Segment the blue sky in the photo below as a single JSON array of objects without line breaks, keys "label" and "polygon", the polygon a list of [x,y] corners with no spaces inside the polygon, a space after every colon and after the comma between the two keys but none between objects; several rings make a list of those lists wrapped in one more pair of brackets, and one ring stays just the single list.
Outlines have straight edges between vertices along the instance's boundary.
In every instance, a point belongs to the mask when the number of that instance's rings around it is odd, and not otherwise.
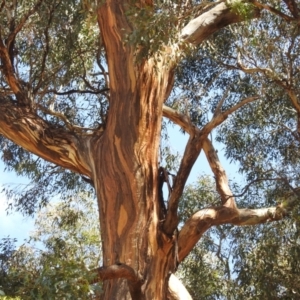
[{"label": "blue sky", "polygon": [[[25,217],[21,214],[17,212],[11,212],[7,215],[6,209],[7,207],[7,200],[2,192],[0,195],[0,240],[4,237],[10,236],[12,238],[18,238],[18,244],[22,244],[24,239],[28,238],[31,230],[33,230],[34,222],[34,218]],[[172,150],[177,151],[182,154],[184,149],[189,135],[185,134],[179,133],[179,128],[176,126],[169,126],[170,136],[170,143],[172,146]],[[204,153],[201,153],[190,175],[188,182],[190,183],[195,181],[199,175],[206,173],[205,174],[213,175],[205,157]],[[27,180],[24,178],[18,177],[12,172],[4,172],[4,165],[0,160],[0,192],[5,184],[24,184]],[[222,149],[220,145],[217,145],[219,155],[222,164],[230,178],[237,177],[237,166],[233,164],[228,163],[222,154]]]},{"label": "blue sky", "polygon": [[[21,214],[17,212],[11,212],[7,215],[7,200],[4,194],[0,193],[0,240],[5,237],[18,238],[18,244],[22,243],[24,238],[28,238],[29,234],[33,227],[34,221],[32,218],[25,217]],[[24,178],[18,177],[12,172],[3,172],[4,168],[2,161],[0,161],[0,192],[4,186],[10,184],[23,184],[27,181]]]}]

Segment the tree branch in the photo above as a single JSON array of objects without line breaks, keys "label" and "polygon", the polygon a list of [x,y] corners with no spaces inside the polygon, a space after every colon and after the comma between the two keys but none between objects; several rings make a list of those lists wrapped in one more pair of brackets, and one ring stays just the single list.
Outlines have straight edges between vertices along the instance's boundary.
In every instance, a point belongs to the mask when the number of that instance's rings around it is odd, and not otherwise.
[{"label": "tree branch", "polygon": [[199,211],[189,218],[184,225],[180,231],[178,237],[178,257],[179,263],[187,256],[204,233],[213,225],[216,219],[228,221],[236,216],[236,210],[229,208],[221,206],[216,208],[206,208]]},{"label": "tree branch", "polygon": [[63,92],[59,92],[55,90],[47,90],[46,93],[54,93],[56,95],[69,95],[74,93],[85,94],[100,94],[109,91],[109,88],[102,88],[104,89],[93,91],[95,90],[84,90],[72,89],[68,91]]},{"label": "tree branch", "polygon": [[213,116],[214,117],[218,116],[220,113],[221,115],[222,107],[228,95],[229,93],[230,95],[229,89],[230,91],[230,87],[229,85],[224,93],[224,94],[221,99],[218,103],[215,109]]},{"label": "tree branch", "polygon": [[[99,132],[101,132],[104,130],[104,126],[101,126],[101,125],[96,129],[95,129],[87,127],[83,127],[76,125],[72,124],[64,114],[65,113],[58,112],[51,109],[47,109],[47,108],[39,104],[37,104],[37,107],[42,111],[47,114],[51,115],[63,121],[67,128],[71,131],[77,132],[83,134],[83,132],[90,131],[94,132],[96,130]],[[86,133],[84,134],[91,135],[92,135],[92,133]]]},{"label": "tree branch", "polygon": [[223,206],[219,207],[211,207],[203,209],[199,211],[189,218],[179,233],[178,242],[178,258],[180,262],[186,257],[204,233],[212,226],[224,224],[231,224],[241,226],[262,224],[268,222],[277,221],[282,219],[287,216],[289,212],[295,204],[295,199],[288,202],[280,204],[276,207],[253,209],[234,209]]},{"label": "tree branch", "polygon": [[251,3],[255,6],[260,9],[264,9],[269,11],[279,16],[285,20],[285,21],[290,22],[296,19],[293,19],[295,18],[289,16],[285,14],[273,7],[269,5],[260,3],[260,2],[255,1],[251,1]]},{"label": "tree branch", "polygon": [[[243,64],[241,60],[240,53],[238,53],[237,60],[237,67],[233,66],[231,66],[232,68],[241,70],[247,74],[260,73],[266,76],[281,86],[285,89],[287,89],[286,78],[282,78],[282,76],[281,74],[277,74],[272,70],[269,68],[263,68],[257,67],[253,68],[249,68],[244,65]],[[280,76],[280,75],[281,75],[281,79]]]},{"label": "tree branch", "polygon": [[41,71],[40,71],[38,83],[36,85],[33,91],[34,94],[38,91],[40,87],[41,87],[44,80],[44,74],[45,74],[47,58],[49,54],[50,48],[50,38],[51,40],[49,33],[50,26],[52,22],[54,15],[55,8],[57,8],[57,4],[54,3],[50,9],[48,13],[49,17],[48,20],[47,25],[43,31],[45,39],[45,46],[43,42],[43,53],[41,63]]},{"label": "tree branch", "polygon": [[91,271],[95,274],[95,278],[90,282],[92,284],[101,281],[113,279],[127,279],[129,289],[132,299],[141,299],[142,293],[141,288],[142,284],[142,280],[136,273],[132,268],[127,265],[123,264],[119,263],[121,264],[117,264],[106,267],[101,267],[93,270]]},{"label": "tree branch", "polygon": [[8,50],[10,48],[10,44],[12,43],[16,36],[20,31],[22,29],[29,17],[35,13],[41,5],[44,0],[38,0],[32,9],[29,10],[21,19],[19,23],[9,35],[7,39],[7,46]]},{"label": "tree branch", "polygon": [[218,193],[220,194],[222,203],[225,207],[229,207],[233,209],[236,209],[236,205],[235,200],[231,191],[229,187],[228,179],[226,173],[221,164],[216,151],[215,150],[211,142],[207,137],[204,141],[203,145],[203,149],[205,153],[207,160],[208,161],[215,178],[216,185]]},{"label": "tree branch", "polygon": [[0,134],[32,153],[43,158],[48,161],[91,178],[91,170],[89,164],[90,140],[93,137],[84,136],[80,136],[74,133],[66,131],[63,127],[54,126],[44,120],[37,115],[26,108],[18,106],[15,102],[6,98],[0,97]]},{"label": "tree branch", "polygon": [[200,130],[190,122],[189,118],[164,105],[163,108],[163,115],[171,120],[180,126],[190,134],[189,140],[186,146],[184,154],[174,183],[174,187],[169,199],[167,213],[163,228],[164,232],[168,235],[172,235],[178,224],[178,215],[177,213],[179,200],[183,192],[187,180],[192,168],[200,153],[204,142],[206,139],[206,147],[208,158],[212,168],[213,172],[215,172],[217,186],[223,203],[229,207],[235,207],[235,202],[228,185],[228,181],[225,172],[222,168],[218,158],[211,144],[207,138],[208,134],[217,126],[223,122],[229,115],[244,105],[258,99],[258,96],[246,98],[234,106],[224,112],[220,112],[215,115],[211,121]]},{"label": "tree branch", "polygon": [[[223,206],[203,209],[195,214],[188,220],[179,233],[178,242],[178,258],[180,263],[189,253],[201,237],[211,226],[224,224],[243,225],[252,225],[261,224],[267,222],[280,220],[285,217],[296,203],[295,197],[275,207],[255,209],[238,209],[235,203],[234,196],[229,188],[228,181],[225,171],[222,167],[216,152],[207,135],[217,124],[227,116],[242,106],[259,98],[256,96],[246,98],[228,110],[222,113],[218,113],[213,120],[208,123],[206,129],[199,130],[193,126],[188,118],[172,109],[165,106],[163,108],[163,115],[177,124],[192,136],[197,135],[199,140],[195,144],[194,148],[188,143],[186,150],[203,148],[216,180],[217,189],[221,197]],[[177,213],[178,201],[169,199],[169,209],[173,209],[173,211],[168,211],[167,217],[172,221],[166,220],[164,229],[168,233],[168,226],[173,226],[177,221]],[[203,130],[207,134],[203,135]]]},{"label": "tree branch", "polygon": [[168,292],[168,299],[173,300],[192,300],[192,298],[188,291],[187,291],[185,287],[179,279],[173,274],[172,273],[169,279]]},{"label": "tree branch", "polygon": [[170,236],[174,233],[179,221],[178,216],[178,204],[191,170],[201,151],[202,146],[201,143],[204,140],[197,134],[190,137],[186,146],[184,154],[176,177],[174,183],[172,192],[169,199],[168,204],[167,213],[165,221],[163,225],[163,229],[166,234]]},{"label": "tree branch", "polygon": [[[117,264],[110,266],[106,267],[102,267],[92,270],[93,275],[94,274],[93,278],[90,282],[90,285],[101,281],[113,279],[127,279],[132,299],[140,299],[141,294],[142,278],[140,278],[132,268],[127,265],[123,264]],[[168,290],[169,298],[173,300],[192,300],[191,296],[178,278],[172,273],[169,280]]]},{"label": "tree branch", "polygon": [[191,135],[194,135],[196,131],[200,131],[199,130],[196,126],[191,123],[190,118],[186,115],[179,113],[175,110],[165,105],[163,105],[163,116],[167,118],[173,122],[174,123],[178,125],[185,131]]},{"label": "tree branch", "polygon": [[[231,10],[229,6],[228,7],[224,1],[203,14],[192,20],[182,29],[180,36],[183,42],[188,42],[196,45],[201,43],[215,32],[231,24],[240,22],[244,20],[242,16],[238,15]],[[255,10],[253,17],[259,17],[259,10]]]},{"label": "tree branch", "polygon": [[173,185],[173,189],[168,202],[168,208],[166,218],[163,227],[164,232],[169,235],[172,235],[174,231],[178,224],[178,215],[177,213],[179,200],[181,196],[188,177],[193,166],[199,155],[201,150],[201,146],[199,146],[199,136],[200,130],[195,126],[191,122],[189,118],[185,115],[181,114],[177,112],[171,108],[164,105],[163,108],[163,116],[168,118],[183,129],[191,135],[187,144],[181,164]]},{"label": "tree branch", "polygon": [[201,129],[201,133],[205,135],[207,135],[215,128],[222,123],[227,119],[229,115],[233,113],[243,106],[256,100],[260,98],[259,96],[253,96],[245,98],[239,102],[235,105],[223,112],[218,111],[218,112],[215,113],[211,121],[210,121]]},{"label": "tree branch", "polygon": [[13,67],[8,50],[2,41],[1,32],[0,33],[0,58],[1,58],[3,74],[6,79],[7,83],[10,87],[12,91],[16,96],[18,103],[21,105],[30,107],[30,102],[28,98],[26,96],[20,83],[15,76]]},{"label": "tree branch", "polygon": [[177,112],[177,111],[165,105],[163,107],[163,116],[166,117],[179,126],[185,131],[191,135],[199,134],[206,135],[210,134],[211,131],[219,125],[225,120],[226,120],[228,116],[243,106],[256,100],[261,98],[257,95],[245,98],[235,105],[223,112],[221,112],[221,104],[225,101],[224,96],[220,101],[211,121],[206,124],[202,129],[197,128],[196,126],[192,124],[188,116]]},{"label": "tree branch", "polygon": [[291,13],[294,17],[296,19],[300,18],[299,17],[299,10],[296,2],[294,1],[296,0],[283,0],[286,4]]}]

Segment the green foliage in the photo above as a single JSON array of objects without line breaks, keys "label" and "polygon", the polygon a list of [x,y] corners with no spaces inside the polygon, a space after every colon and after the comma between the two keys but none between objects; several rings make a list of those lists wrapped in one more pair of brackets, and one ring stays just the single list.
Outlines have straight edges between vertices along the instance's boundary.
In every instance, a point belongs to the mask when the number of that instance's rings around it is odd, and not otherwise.
[{"label": "green foliage", "polygon": [[177,272],[177,276],[181,279],[185,286],[188,290],[192,297],[192,299],[198,300],[203,299],[217,299],[222,296],[225,289],[224,280],[224,272],[222,264],[215,256],[213,253],[209,253],[202,243],[199,243],[192,251],[179,268]]},{"label": "green foliage", "polygon": [[253,15],[255,8],[251,2],[240,0],[230,0],[232,1],[228,1],[227,4],[232,10],[232,11],[241,16],[244,20],[250,19],[254,16]]},{"label": "green foliage", "polygon": [[86,197],[86,195],[81,195],[70,199],[70,203],[59,202],[40,211],[35,224],[35,230],[31,235],[29,240],[17,249],[13,246],[13,241],[9,239],[3,239],[0,245],[1,251],[1,258],[0,256],[1,267],[0,286],[5,294],[13,297],[18,296],[25,300],[30,299],[90,299],[95,295],[101,293],[101,285],[97,284],[92,286],[88,283],[93,279],[90,271],[99,265],[101,254],[100,248],[99,231],[97,220],[97,211],[92,203],[93,199]]},{"label": "green foliage", "polygon": [[[171,3],[163,2],[159,3],[159,0],[153,9],[147,6],[139,8],[134,5],[127,10],[126,14],[128,18],[133,25],[133,30],[126,36],[126,42],[134,46],[137,50],[136,54],[137,58],[137,62],[140,62],[141,60],[152,56],[156,59],[161,59],[160,54],[162,50],[176,41],[177,37],[177,25],[176,27],[177,19],[176,11]],[[168,28],[168,30],[164,29]]]},{"label": "green foliage", "polygon": [[217,204],[219,200],[219,197],[215,190],[214,184],[209,176],[202,175],[198,177],[198,180],[193,184],[188,185],[185,189],[184,195],[183,195],[179,205],[179,215],[183,225],[187,220],[192,215],[199,210],[207,206],[213,206]]}]

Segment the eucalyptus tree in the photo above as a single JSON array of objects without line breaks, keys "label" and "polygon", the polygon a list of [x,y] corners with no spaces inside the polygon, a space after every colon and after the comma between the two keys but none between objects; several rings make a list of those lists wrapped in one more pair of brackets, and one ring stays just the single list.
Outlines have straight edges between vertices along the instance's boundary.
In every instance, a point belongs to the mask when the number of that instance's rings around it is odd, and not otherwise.
[{"label": "eucalyptus tree", "polygon": [[[262,25],[258,33],[265,34],[264,25],[274,18],[299,26],[298,7],[294,0],[266,4],[255,1],[202,2],[198,1],[85,1],[15,0],[10,2],[2,1],[0,7],[1,30],[0,47],[1,69],[0,126],[2,158],[10,169],[29,176],[32,182],[28,189],[15,195],[17,208],[31,214],[57,190],[66,197],[71,190],[82,188],[85,181],[94,187],[98,202],[104,265],[97,270],[99,279],[103,280],[103,299],[163,299],[167,297],[189,299],[187,293],[172,274],[209,227],[222,224],[251,225],[282,219],[295,201],[286,201],[267,208],[239,208],[210,136],[212,130],[219,127],[225,131],[224,137],[229,153],[237,153],[240,148],[230,145],[230,137],[226,120],[235,114],[256,108],[262,101],[257,89],[259,81],[247,76],[251,67],[235,55],[235,50],[243,47],[238,37],[225,29],[253,28],[252,21],[256,17]],[[200,210],[189,217],[183,225],[179,223],[178,208],[182,193],[191,170],[201,151],[205,153],[215,178],[220,203]],[[190,135],[173,183],[168,170],[163,168],[164,158],[159,156],[163,116],[172,121]],[[239,72],[246,72],[245,76],[234,70],[228,70],[228,61],[220,60],[205,59],[207,55],[220,46],[230,59],[238,59]],[[165,204],[162,187],[166,183],[170,193]],[[204,80],[200,89],[193,90],[195,80]],[[274,22],[274,28],[268,28],[267,32],[279,32],[279,25]],[[271,111],[261,129],[268,130],[268,121],[272,116]],[[271,61],[270,56],[255,57],[259,61]],[[229,89],[238,81],[236,92]],[[293,181],[286,185],[294,191]],[[253,154],[250,148],[243,155]],[[242,161],[241,156],[231,156]],[[279,174],[282,182],[286,176]],[[253,142],[253,134],[247,137]],[[253,42],[253,47],[261,46]]]}]

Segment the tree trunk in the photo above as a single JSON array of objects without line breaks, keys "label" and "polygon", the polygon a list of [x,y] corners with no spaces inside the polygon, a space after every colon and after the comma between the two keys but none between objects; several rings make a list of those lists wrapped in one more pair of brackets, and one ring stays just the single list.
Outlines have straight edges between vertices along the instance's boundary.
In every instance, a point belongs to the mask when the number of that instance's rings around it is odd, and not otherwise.
[{"label": "tree trunk", "polygon": [[110,79],[110,104],[106,130],[99,140],[94,143],[93,154],[94,162],[92,173],[98,199],[103,247],[103,263],[104,267],[123,264],[132,268],[137,279],[128,278],[125,280],[117,277],[104,282],[104,299],[126,299],[130,293],[132,299],[165,299],[167,294],[168,280],[170,273],[174,268],[174,248],[172,239],[164,236],[160,228],[162,218],[158,189],[159,171],[158,152],[161,128],[162,110],[163,103],[169,94],[173,79],[173,71],[163,61],[159,64],[152,59],[135,62],[136,47],[124,43],[126,33],[132,31],[122,8],[125,3],[114,1],[101,5],[98,11],[98,21],[107,57]]},{"label": "tree trunk", "polygon": [[[131,267],[135,272],[138,282],[134,285],[132,281],[118,278],[105,281],[104,286],[105,294],[104,299],[126,299],[125,296],[129,290],[133,299],[166,299],[169,274],[174,270],[174,244],[172,238],[165,237],[161,230],[162,207],[159,198],[158,152],[161,127],[162,105],[168,91],[168,82],[171,75],[167,69],[164,74],[158,74],[150,60],[140,66],[140,75],[137,79],[134,91],[128,81],[125,66],[120,66],[120,71],[125,70],[117,91],[112,86],[109,113],[107,123],[107,129],[95,145],[93,156],[94,157],[93,178],[98,198],[103,246],[103,266],[108,267],[113,265],[124,264]],[[127,87],[127,91],[122,94],[118,93],[120,86]]]},{"label": "tree trunk", "polygon": [[161,232],[162,216],[159,195],[158,152],[161,128],[162,110],[163,103],[169,94],[173,79],[173,71],[162,61],[158,65],[152,58],[135,64],[134,47],[124,44],[124,33],[129,27],[120,3],[113,2],[101,6],[98,13],[98,20],[106,52],[110,77],[110,104],[106,130],[98,141],[94,143],[93,153],[94,163],[92,169],[94,182],[98,199],[103,247],[103,263],[104,267],[123,264],[132,268],[137,279],[127,278],[117,278],[104,281],[104,299],[127,299],[129,292],[132,299],[166,299],[169,275],[174,269],[174,244],[172,238],[167,237]]}]

